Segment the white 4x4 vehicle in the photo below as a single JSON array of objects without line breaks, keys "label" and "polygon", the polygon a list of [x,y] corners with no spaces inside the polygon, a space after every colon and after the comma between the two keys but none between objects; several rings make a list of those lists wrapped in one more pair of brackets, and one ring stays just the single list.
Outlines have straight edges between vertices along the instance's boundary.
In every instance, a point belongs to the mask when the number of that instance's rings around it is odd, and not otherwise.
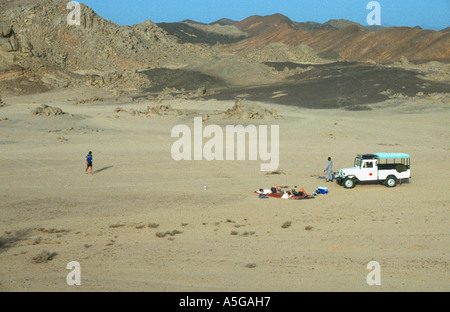
[{"label": "white 4x4 vehicle", "polygon": [[408,154],[398,153],[376,153],[372,154],[359,155],[355,158],[354,167],[352,168],[341,169],[335,176],[336,180],[339,185],[344,185],[345,188],[353,188],[357,183],[361,182],[378,181],[389,187],[395,187],[398,183],[405,179],[410,179],[410,157]]}]

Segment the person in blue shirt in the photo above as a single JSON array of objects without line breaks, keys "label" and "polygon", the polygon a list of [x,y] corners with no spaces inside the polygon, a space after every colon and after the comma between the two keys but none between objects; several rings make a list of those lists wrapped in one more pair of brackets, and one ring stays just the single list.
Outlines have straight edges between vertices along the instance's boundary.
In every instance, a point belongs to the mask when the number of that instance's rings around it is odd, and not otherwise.
[{"label": "person in blue shirt", "polygon": [[86,157],[87,166],[85,171],[86,175],[88,170],[90,167],[90,171],[91,175],[93,174],[92,171],[93,165],[92,161],[93,157],[92,155],[92,151],[89,151],[88,155]]}]

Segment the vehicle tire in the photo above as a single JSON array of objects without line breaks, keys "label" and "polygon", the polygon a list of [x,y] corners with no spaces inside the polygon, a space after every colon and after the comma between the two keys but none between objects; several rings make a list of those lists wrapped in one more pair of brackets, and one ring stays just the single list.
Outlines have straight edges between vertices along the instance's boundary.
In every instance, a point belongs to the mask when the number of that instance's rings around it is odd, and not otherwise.
[{"label": "vehicle tire", "polygon": [[397,180],[395,176],[388,176],[386,180],[385,181],[385,185],[388,187],[395,187],[397,184]]},{"label": "vehicle tire", "polygon": [[350,189],[355,187],[355,181],[351,178],[346,178],[345,180],[344,178],[343,184],[345,188]]}]

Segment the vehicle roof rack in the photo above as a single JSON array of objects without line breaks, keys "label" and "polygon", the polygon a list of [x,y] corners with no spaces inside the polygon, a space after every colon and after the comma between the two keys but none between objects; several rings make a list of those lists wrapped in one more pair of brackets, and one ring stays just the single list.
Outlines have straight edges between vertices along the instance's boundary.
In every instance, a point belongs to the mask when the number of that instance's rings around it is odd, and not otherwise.
[{"label": "vehicle roof rack", "polygon": [[358,155],[360,158],[365,159],[377,159],[377,156],[374,154],[361,154],[363,155]]}]

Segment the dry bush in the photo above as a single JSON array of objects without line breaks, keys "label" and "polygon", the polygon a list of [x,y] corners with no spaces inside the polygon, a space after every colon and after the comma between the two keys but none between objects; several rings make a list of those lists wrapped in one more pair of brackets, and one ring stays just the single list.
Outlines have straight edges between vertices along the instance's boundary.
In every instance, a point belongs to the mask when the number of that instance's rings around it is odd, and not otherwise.
[{"label": "dry bush", "polygon": [[57,254],[58,253],[50,253],[49,251],[45,250],[43,251],[32,258],[32,261],[35,263],[46,263],[52,260]]},{"label": "dry bush", "polygon": [[125,226],[125,224],[117,223],[115,224],[113,224],[108,227],[112,228],[116,228],[123,227]]},{"label": "dry bush", "polygon": [[67,233],[71,231],[63,228],[58,229],[52,228],[48,229],[44,228],[39,228],[38,231],[43,233],[54,234]]},{"label": "dry bush", "polygon": [[178,234],[184,233],[182,231],[174,230],[173,231],[159,232],[156,233],[156,236],[159,238],[163,238],[169,235],[169,236],[173,236],[172,237]]},{"label": "dry bush", "polygon": [[0,250],[15,247],[18,242],[28,239],[31,235],[32,229],[23,229],[25,230],[20,230],[13,233],[11,232],[6,232],[4,233],[8,236],[4,237],[0,237]]}]

